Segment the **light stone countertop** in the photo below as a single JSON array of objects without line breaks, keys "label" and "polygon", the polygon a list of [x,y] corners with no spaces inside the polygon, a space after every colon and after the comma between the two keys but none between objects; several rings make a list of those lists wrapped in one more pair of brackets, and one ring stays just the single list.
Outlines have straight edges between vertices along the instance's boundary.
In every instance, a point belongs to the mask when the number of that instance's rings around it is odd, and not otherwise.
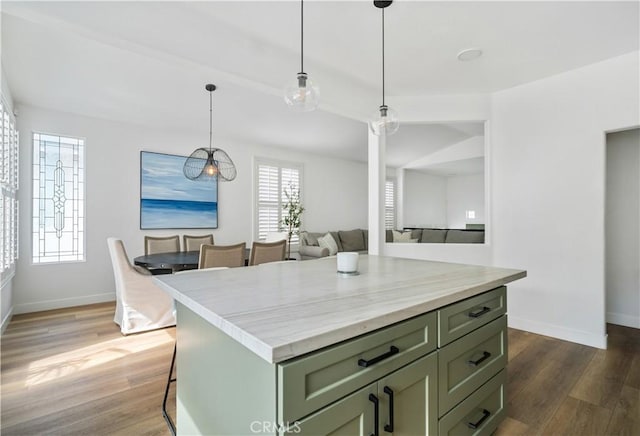
[{"label": "light stone countertop", "polygon": [[358,276],[343,276],[336,273],[336,256],[316,260],[284,262],[249,267],[207,271],[203,270],[174,275],[154,276],[154,280],[176,300],[214,325],[270,363],[280,362],[407,319],[489,290],[526,276],[526,271],[510,269],[366,255],[360,255]]}]

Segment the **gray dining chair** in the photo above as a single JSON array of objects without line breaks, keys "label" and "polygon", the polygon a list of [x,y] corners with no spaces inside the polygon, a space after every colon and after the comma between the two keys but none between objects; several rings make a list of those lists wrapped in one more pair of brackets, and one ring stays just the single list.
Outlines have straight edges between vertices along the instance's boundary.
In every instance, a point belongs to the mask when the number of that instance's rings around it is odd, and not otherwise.
[{"label": "gray dining chair", "polygon": [[210,245],[214,245],[214,237],[212,233],[207,235],[200,235],[196,236],[192,235],[183,235],[183,245],[184,251],[199,251],[201,245],[205,244]]},{"label": "gray dining chair", "polygon": [[276,262],[285,260],[285,255],[287,240],[280,240],[282,241],[264,243],[258,242],[253,242],[249,264],[250,266],[273,262]]},{"label": "gray dining chair", "polygon": [[[144,247],[145,255],[155,254],[159,253],[176,252],[180,252],[180,240],[179,235],[173,235],[175,236],[161,237],[144,236]],[[155,275],[172,273],[172,270],[168,268],[149,268],[150,272]]]},{"label": "gray dining chair", "polygon": [[144,236],[144,247],[145,255],[160,253],[175,252],[180,252],[180,240],[179,235],[174,235],[172,236],[164,237],[160,237]]},{"label": "gray dining chair", "polygon": [[204,244],[200,246],[199,269],[202,269],[216,267],[240,267],[245,266],[245,257],[246,243],[243,242],[238,244],[225,246]]}]

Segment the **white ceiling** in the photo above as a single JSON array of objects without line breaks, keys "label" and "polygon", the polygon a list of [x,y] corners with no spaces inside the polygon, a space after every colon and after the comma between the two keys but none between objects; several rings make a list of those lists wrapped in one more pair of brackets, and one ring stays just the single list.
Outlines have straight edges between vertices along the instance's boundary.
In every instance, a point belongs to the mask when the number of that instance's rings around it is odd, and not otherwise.
[{"label": "white ceiling", "polygon": [[462,123],[458,124],[411,124],[403,125],[396,134],[387,138],[387,149],[386,162],[388,166],[396,168],[404,166],[423,157],[460,142],[471,137],[483,134],[483,123]]},{"label": "white ceiling", "polygon": [[[284,83],[294,78],[299,69],[299,1],[228,2],[2,2],[2,63],[15,101],[58,110],[152,126],[208,131],[208,99],[203,85],[211,81],[220,87],[214,96],[214,136],[293,148],[366,161],[366,125],[362,122],[380,103],[380,12],[368,1],[305,1],[305,71],[321,86],[321,111],[304,114],[291,113],[283,104],[281,94]],[[386,12],[387,102],[393,106],[393,96],[489,93],[639,49],[638,2],[442,2],[397,0]],[[481,47],[485,55],[473,62],[457,62],[456,53],[467,47]],[[402,148],[402,125],[395,143]],[[411,156],[422,151],[408,148]]]},{"label": "white ceiling", "polygon": [[444,177],[469,175],[478,174],[484,174],[484,157],[476,157],[478,158],[473,158],[435,164],[429,166],[421,169],[412,169],[409,171],[418,171],[432,175]]}]

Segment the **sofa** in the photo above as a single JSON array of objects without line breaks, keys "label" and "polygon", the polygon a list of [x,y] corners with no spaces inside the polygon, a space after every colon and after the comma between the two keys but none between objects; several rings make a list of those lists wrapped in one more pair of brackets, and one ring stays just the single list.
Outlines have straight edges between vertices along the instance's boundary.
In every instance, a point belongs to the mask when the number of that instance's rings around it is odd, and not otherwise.
[{"label": "sofa", "polygon": [[[484,243],[485,239],[485,233],[484,229],[455,229],[414,228],[410,229],[405,229],[405,232],[410,231],[411,233],[411,239],[418,239],[414,242],[425,243]],[[386,234],[386,242],[393,242],[393,231],[387,229]]]},{"label": "sofa", "polygon": [[[315,259],[330,256],[329,248],[320,246],[318,239],[329,233],[335,241],[338,252],[348,251],[364,253],[368,252],[368,230],[359,229],[344,231],[314,232],[301,231],[300,238],[299,253],[301,260]],[[485,229],[438,229],[428,228],[422,229],[404,229],[403,234],[410,232],[405,242],[422,243],[484,243],[485,237]],[[385,242],[394,242],[394,235],[392,230],[386,230]]]},{"label": "sofa", "polygon": [[329,256],[329,249],[325,247],[321,247],[318,238],[325,236],[328,232],[333,238],[337,246],[338,252],[346,252],[344,251],[354,252],[367,253],[368,249],[368,230],[358,229],[343,231],[317,232],[310,232],[304,231],[300,233],[300,238],[299,253],[301,260],[314,259]]}]

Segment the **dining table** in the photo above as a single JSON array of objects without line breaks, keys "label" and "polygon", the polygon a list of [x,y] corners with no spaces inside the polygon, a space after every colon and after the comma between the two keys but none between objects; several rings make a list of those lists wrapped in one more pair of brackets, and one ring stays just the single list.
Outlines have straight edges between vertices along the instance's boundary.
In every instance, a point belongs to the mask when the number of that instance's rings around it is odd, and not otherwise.
[{"label": "dining table", "polygon": [[[199,264],[199,251],[185,251],[175,252],[157,253],[138,256],[134,258],[134,264],[146,268],[154,274],[170,274],[179,271],[197,269]],[[250,254],[250,248],[245,248],[245,267],[248,263]]]}]

